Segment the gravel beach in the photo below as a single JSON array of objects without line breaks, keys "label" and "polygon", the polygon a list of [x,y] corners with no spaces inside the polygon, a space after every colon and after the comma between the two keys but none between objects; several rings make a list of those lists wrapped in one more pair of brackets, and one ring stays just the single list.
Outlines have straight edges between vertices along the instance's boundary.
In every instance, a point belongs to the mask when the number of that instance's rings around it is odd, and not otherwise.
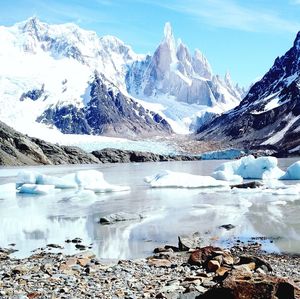
[{"label": "gravel beach", "polygon": [[132,298],[179,298],[183,299],[206,298],[300,298],[300,255],[273,254],[262,252],[258,243],[254,243],[243,245],[235,245],[228,250],[210,246],[195,248],[189,248],[190,241],[183,240],[178,246],[167,246],[155,249],[153,256],[144,259],[134,260],[122,260],[110,263],[97,259],[92,251],[82,251],[75,255],[70,256],[60,253],[52,253],[42,249],[35,252],[32,256],[22,259],[17,259],[10,257],[11,249],[0,249],[0,298],[16,298],[20,299],[31,298]]}]

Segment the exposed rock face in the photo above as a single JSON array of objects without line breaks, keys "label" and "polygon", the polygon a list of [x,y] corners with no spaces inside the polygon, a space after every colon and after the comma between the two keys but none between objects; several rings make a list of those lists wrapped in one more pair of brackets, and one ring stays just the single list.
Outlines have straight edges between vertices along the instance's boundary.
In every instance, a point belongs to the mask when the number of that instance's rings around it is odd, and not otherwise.
[{"label": "exposed rock face", "polygon": [[95,156],[91,155],[76,147],[58,146],[39,139],[29,137],[17,132],[0,121],[0,165],[27,165],[50,164],[58,164],[101,163]]},{"label": "exposed rock face", "polygon": [[90,100],[82,109],[73,105],[59,105],[51,106],[36,120],[49,125],[55,125],[62,133],[77,134],[90,134],[99,135],[104,134],[118,136],[126,136],[161,135],[173,133],[167,121],[158,114],[144,108],[132,99],[124,95],[118,88],[108,81],[102,76],[96,73],[93,81],[90,85]]},{"label": "exposed rock face", "polygon": [[203,139],[222,140],[236,144],[241,142],[246,148],[255,145],[274,147],[283,150],[292,150],[297,151],[297,148],[300,144],[300,136],[298,130],[300,123],[300,91],[299,87],[300,79],[300,68],[299,64],[300,52],[300,34],[299,32],[292,48],[281,57],[276,59],[271,69],[267,72],[263,78],[252,86],[246,96],[236,108],[204,125],[198,131],[198,138]]},{"label": "exposed rock face", "polygon": [[132,151],[128,150],[108,149],[104,149],[99,151],[93,151],[92,154],[104,163],[119,163],[142,162],[153,162],[176,161],[190,161],[199,160],[199,157],[195,156],[183,155],[165,155],[152,153],[148,152]]}]

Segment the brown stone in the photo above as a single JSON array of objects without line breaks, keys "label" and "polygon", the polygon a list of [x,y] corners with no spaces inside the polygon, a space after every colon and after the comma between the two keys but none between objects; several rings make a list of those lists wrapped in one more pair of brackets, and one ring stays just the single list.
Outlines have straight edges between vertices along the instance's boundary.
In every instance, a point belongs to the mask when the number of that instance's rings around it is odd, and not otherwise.
[{"label": "brown stone", "polygon": [[96,256],[92,251],[86,250],[88,251],[84,251],[79,253],[75,255],[74,256],[74,257],[79,258],[87,258],[91,259],[96,257]]},{"label": "brown stone", "polygon": [[287,279],[266,275],[252,276],[244,276],[234,271],[228,275],[222,283],[220,287],[215,287],[211,289],[203,295],[196,297],[202,299],[206,298],[217,299],[293,299],[298,298],[298,294],[299,290],[292,282]]},{"label": "brown stone", "polygon": [[216,260],[210,260],[209,262],[208,260],[207,269],[212,272],[216,272],[220,267],[220,263]]},{"label": "brown stone", "polygon": [[210,246],[206,246],[192,252],[188,261],[189,264],[194,265],[200,266],[207,263],[207,262],[215,256],[215,253],[213,252],[220,251],[221,251],[221,249],[216,247]]},{"label": "brown stone", "polygon": [[216,274],[219,276],[223,276],[231,270],[231,268],[223,266],[220,267],[220,268],[216,270]]},{"label": "brown stone", "polygon": [[246,264],[254,262],[256,266],[255,269],[261,267],[263,265],[267,267],[268,271],[272,271],[272,268],[270,264],[266,261],[259,257],[255,256],[251,256],[243,255],[244,256],[240,256],[240,260],[239,264]]},{"label": "brown stone", "polygon": [[230,253],[224,253],[223,256],[223,262],[228,265],[233,265],[234,263],[234,259]]},{"label": "brown stone", "polygon": [[291,299],[296,297],[294,295],[295,291],[295,286],[285,279],[266,275],[262,275],[254,278],[254,277],[249,278],[248,276],[245,277],[230,275],[223,281],[223,287],[231,289],[233,292],[234,298],[251,298],[262,299],[266,298],[275,299]]},{"label": "brown stone", "polygon": [[77,260],[78,264],[83,267],[87,265],[89,262],[90,264],[90,259],[88,258],[81,258]]},{"label": "brown stone", "polygon": [[66,263],[66,265],[70,267],[74,265],[76,265],[77,261],[77,258],[72,258],[74,257],[67,259],[65,263]]},{"label": "brown stone", "polygon": [[169,267],[171,266],[171,262],[169,260],[163,259],[157,259],[153,258],[148,260],[148,265],[158,267]]},{"label": "brown stone", "polygon": [[27,298],[30,299],[38,298],[42,295],[41,294],[36,292],[32,292],[32,293],[27,294]]}]

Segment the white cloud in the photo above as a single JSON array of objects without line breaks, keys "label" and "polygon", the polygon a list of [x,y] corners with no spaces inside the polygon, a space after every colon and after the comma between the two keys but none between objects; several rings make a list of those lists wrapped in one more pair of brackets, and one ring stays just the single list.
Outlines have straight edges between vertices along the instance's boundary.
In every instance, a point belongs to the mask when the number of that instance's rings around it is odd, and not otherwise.
[{"label": "white cloud", "polygon": [[[236,29],[244,31],[263,32],[292,32],[294,33],[300,30],[300,22],[283,18],[277,11],[243,6],[236,1],[232,0],[192,0],[180,1],[182,0],[164,1],[165,2],[154,0],[140,0],[143,2],[151,3],[155,2],[159,6],[173,10],[182,13],[190,15],[190,16],[199,20],[199,22],[204,22],[212,26],[225,28]],[[300,0],[292,0],[296,2],[300,4]]]}]

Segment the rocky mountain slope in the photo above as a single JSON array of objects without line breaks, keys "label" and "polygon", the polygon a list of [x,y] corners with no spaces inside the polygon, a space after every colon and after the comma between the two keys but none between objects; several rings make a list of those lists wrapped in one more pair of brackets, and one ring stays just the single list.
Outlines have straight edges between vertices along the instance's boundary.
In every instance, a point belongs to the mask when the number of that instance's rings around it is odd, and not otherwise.
[{"label": "rocky mountain slope", "polygon": [[161,117],[160,115],[142,107],[139,103],[124,95],[116,86],[109,82],[101,75],[95,73],[94,79],[90,86],[90,100],[84,107],[79,108],[71,104],[67,106],[53,105],[46,109],[45,111],[37,120],[42,123],[55,126],[64,133],[71,134],[90,134],[99,135],[104,134],[112,136],[144,136],[148,136],[158,134],[162,135],[172,133],[172,129],[166,120]]},{"label": "rocky mountain slope", "polygon": [[66,164],[88,164],[111,163],[125,163],[134,162],[175,161],[198,160],[199,158],[195,156],[183,155],[163,155],[146,152],[130,151],[114,149],[105,149],[88,153],[77,147],[69,146],[61,146],[50,143],[37,138],[33,138],[18,132],[0,121],[0,165],[5,166],[36,165],[44,165],[51,164],[55,165]]},{"label": "rocky mountain slope", "polygon": [[[5,105],[6,109],[0,109],[0,119],[17,130],[32,136],[47,138],[48,134],[54,134],[56,130],[48,131],[54,127],[63,132],[91,134],[109,134],[122,136],[159,135],[173,132],[188,132],[192,122],[200,117],[205,109],[212,109],[211,113],[220,113],[239,103],[241,90],[235,87],[227,76],[224,80],[212,74],[209,63],[200,51],[196,50],[195,55],[191,56],[186,46],[182,43],[175,44],[171,26],[167,24],[165,30],[165,38],[152,56],[138,55],[131,48],[113,36],[98,37],[96,33],[84,30],[73,24],[49,25],[35,18],[8,27],[0,26],[0,66],[0,105]],[[97,93],[97,97],[90,93],[95,90],[95,71],[99,74],[102,81],[99,86],[107,85]],[[178,96],[174,96],[178,90]]]},{"label": "rocky mountain slope", "polygon": [[269,71],[264,75],[262,79],[253,85],[246,96],[236,108],[206,124],[199,129],[197,138],[200,139],[224,140],[236,144],[241,144],[245,147],[257,146],[264,147],[272,147],[292,153],[300,151],[300,136],[299,131],[300,117],[300,34],[299,32],[291,49],[282,56],[277,58]]}]

